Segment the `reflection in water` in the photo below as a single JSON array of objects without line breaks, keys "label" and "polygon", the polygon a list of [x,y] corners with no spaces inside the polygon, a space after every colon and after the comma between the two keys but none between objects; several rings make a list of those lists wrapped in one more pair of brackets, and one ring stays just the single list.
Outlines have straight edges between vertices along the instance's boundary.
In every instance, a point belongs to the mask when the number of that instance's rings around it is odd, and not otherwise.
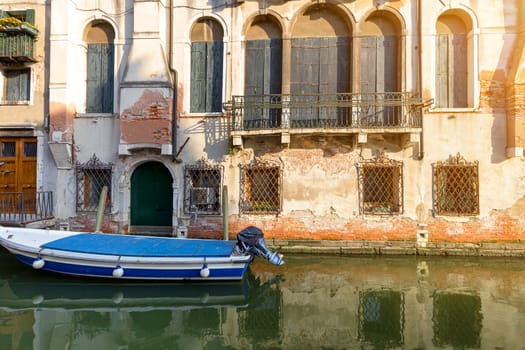
[{"label": "reflection in water", "polygon": [[463,349],[468,348],[479,348],[482,322],[481,305],[481,300],[479,296],[473,295],[444,292],[437,292],[434,294],[433,321],[434,339],[433,340],[434,344],[439,347],[450,346]]},{"label": "reflection in water", "polygon": [[359,330],[360,334],[360,340],[373,345],[377,348],[393,348],[403,346],[404,306],[404,302],[402,294],[400,292],[388,290],[372,290],[370,291],[360,292],[359,312],[360,324]]},{"label": "reflection in water", "polygon": [[308,349],[330,348],[335,349],[450,349],[521,348],[523,343],[522,330],[525,326],[525,267],[522,260],[478,259],[466,258],[362,257],[356,258],[305,256],[288,257],[286,265],[279,267],[256,262],[242,283],[117,283],[99,280],[89,281],[42,274],[22,266],[4,251],[0,251],[0,349],[33,349],[44,350],[53,349]]}]

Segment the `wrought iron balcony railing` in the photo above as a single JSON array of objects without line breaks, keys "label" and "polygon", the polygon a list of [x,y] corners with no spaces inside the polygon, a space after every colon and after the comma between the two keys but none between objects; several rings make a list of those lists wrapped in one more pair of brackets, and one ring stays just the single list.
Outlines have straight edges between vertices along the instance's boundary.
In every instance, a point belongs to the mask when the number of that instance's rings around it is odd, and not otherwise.
[{"label": "wrought iron balcony railing", "polygon": [[232,103],[232,122],[234,131],[245,131],[261,129],[315,129],[319,128],[364,129],[391,129],[422,128],[422,112],[423,104],[420,98],[415,94],[407,92],[392,92],[390,93],[348,93],[297,95],[283,95],[277,94],[269,95],[233,96]]},{"label": "wrought iron balcony railing", "polygon": [[53,216],[53,192],[6,192],[4,193],[0,193],[0,222],[15,224],[25,224],[31,222],[52,218]]}]

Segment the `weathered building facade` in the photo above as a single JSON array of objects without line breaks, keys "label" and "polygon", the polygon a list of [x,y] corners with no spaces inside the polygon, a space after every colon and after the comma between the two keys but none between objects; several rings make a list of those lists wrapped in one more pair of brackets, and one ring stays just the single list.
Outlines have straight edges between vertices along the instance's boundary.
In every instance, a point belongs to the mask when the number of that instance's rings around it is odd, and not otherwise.
[{"label": "weathered building facade", "polygon": [[53,216],[52,188],[45,177],[45,164],[52,161],[49,154],[46,150],[47,140],[48,111],[46,102],[47,70],[47,60],[45,48],[48,6],[46,1],[0,1],[0,175],[0,222],[28,223],[36,220],[41,221]]},{"label": "weathered building facade", "polygon": [[273,238],[375,240],[510,241],[523,239],[524,219],[523,149],[525,129],[525,5],[520,0],[446,1],[403,0],[399,1],[106,1],[102,2],[54,0],[50,3],[49,50],[49,150],[55,160],[42,166],[43,175],[55,190],[54,213],[57,222],[73,229],[92,229],[103,186],[109,188],[103,231],[188,233],[195,238],[222,235],[225,222],[233,233],[247,225],[257,225]]}]

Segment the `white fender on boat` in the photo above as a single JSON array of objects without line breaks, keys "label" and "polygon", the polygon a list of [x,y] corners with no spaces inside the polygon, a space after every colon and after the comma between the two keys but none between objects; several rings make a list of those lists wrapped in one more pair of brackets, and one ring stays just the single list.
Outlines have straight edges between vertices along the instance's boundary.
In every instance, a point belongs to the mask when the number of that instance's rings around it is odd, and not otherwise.
[{"label": "white fender on boat", "polygon": [[37,305],[41,304],[44,300],[44,296],[40,294],[35,295],[32,299],[32,301],[33,305]]},{"label": "white fender on boat", "polygon": [[34,260],[32,264],[32,267],[35,269],[40,269],[44,266],[45,262],[42,258],[37,258],[39,259]]},{"label": "white fender on boat", "polygon": [[200,276],[204,278],[205,278],[209,277],[210,273],[210,271],[207,264],[204,264],[201,269],[200,272]]},{"label": "white fender on boat", "polygon": [[112,298],[112,302],[115,304],[120,304],[124,298],[124,297],[123,293],[119,291],[114,294]]},{"label": "white fender on boat", "polygon": [[120,265],[116,265],[118,266],[112,271],[112,276],[116,278],[121,278],[124,274],[124,270]]}]

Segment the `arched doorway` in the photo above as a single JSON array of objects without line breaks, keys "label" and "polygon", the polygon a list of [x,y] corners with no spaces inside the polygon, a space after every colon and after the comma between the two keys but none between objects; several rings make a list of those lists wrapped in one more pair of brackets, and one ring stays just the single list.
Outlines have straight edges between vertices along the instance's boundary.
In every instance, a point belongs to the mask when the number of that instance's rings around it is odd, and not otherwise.
[{"label": "arched doorway", "polygon": [[173,179],[168,169],[161,162],[147,162],[137,167],[131,177],[131,195],[130,222],[131,226],[130,231],[134,232],[143,231],[157,232],[162,231],[171,232],[173,207],[173,192],[172,188]]}]

